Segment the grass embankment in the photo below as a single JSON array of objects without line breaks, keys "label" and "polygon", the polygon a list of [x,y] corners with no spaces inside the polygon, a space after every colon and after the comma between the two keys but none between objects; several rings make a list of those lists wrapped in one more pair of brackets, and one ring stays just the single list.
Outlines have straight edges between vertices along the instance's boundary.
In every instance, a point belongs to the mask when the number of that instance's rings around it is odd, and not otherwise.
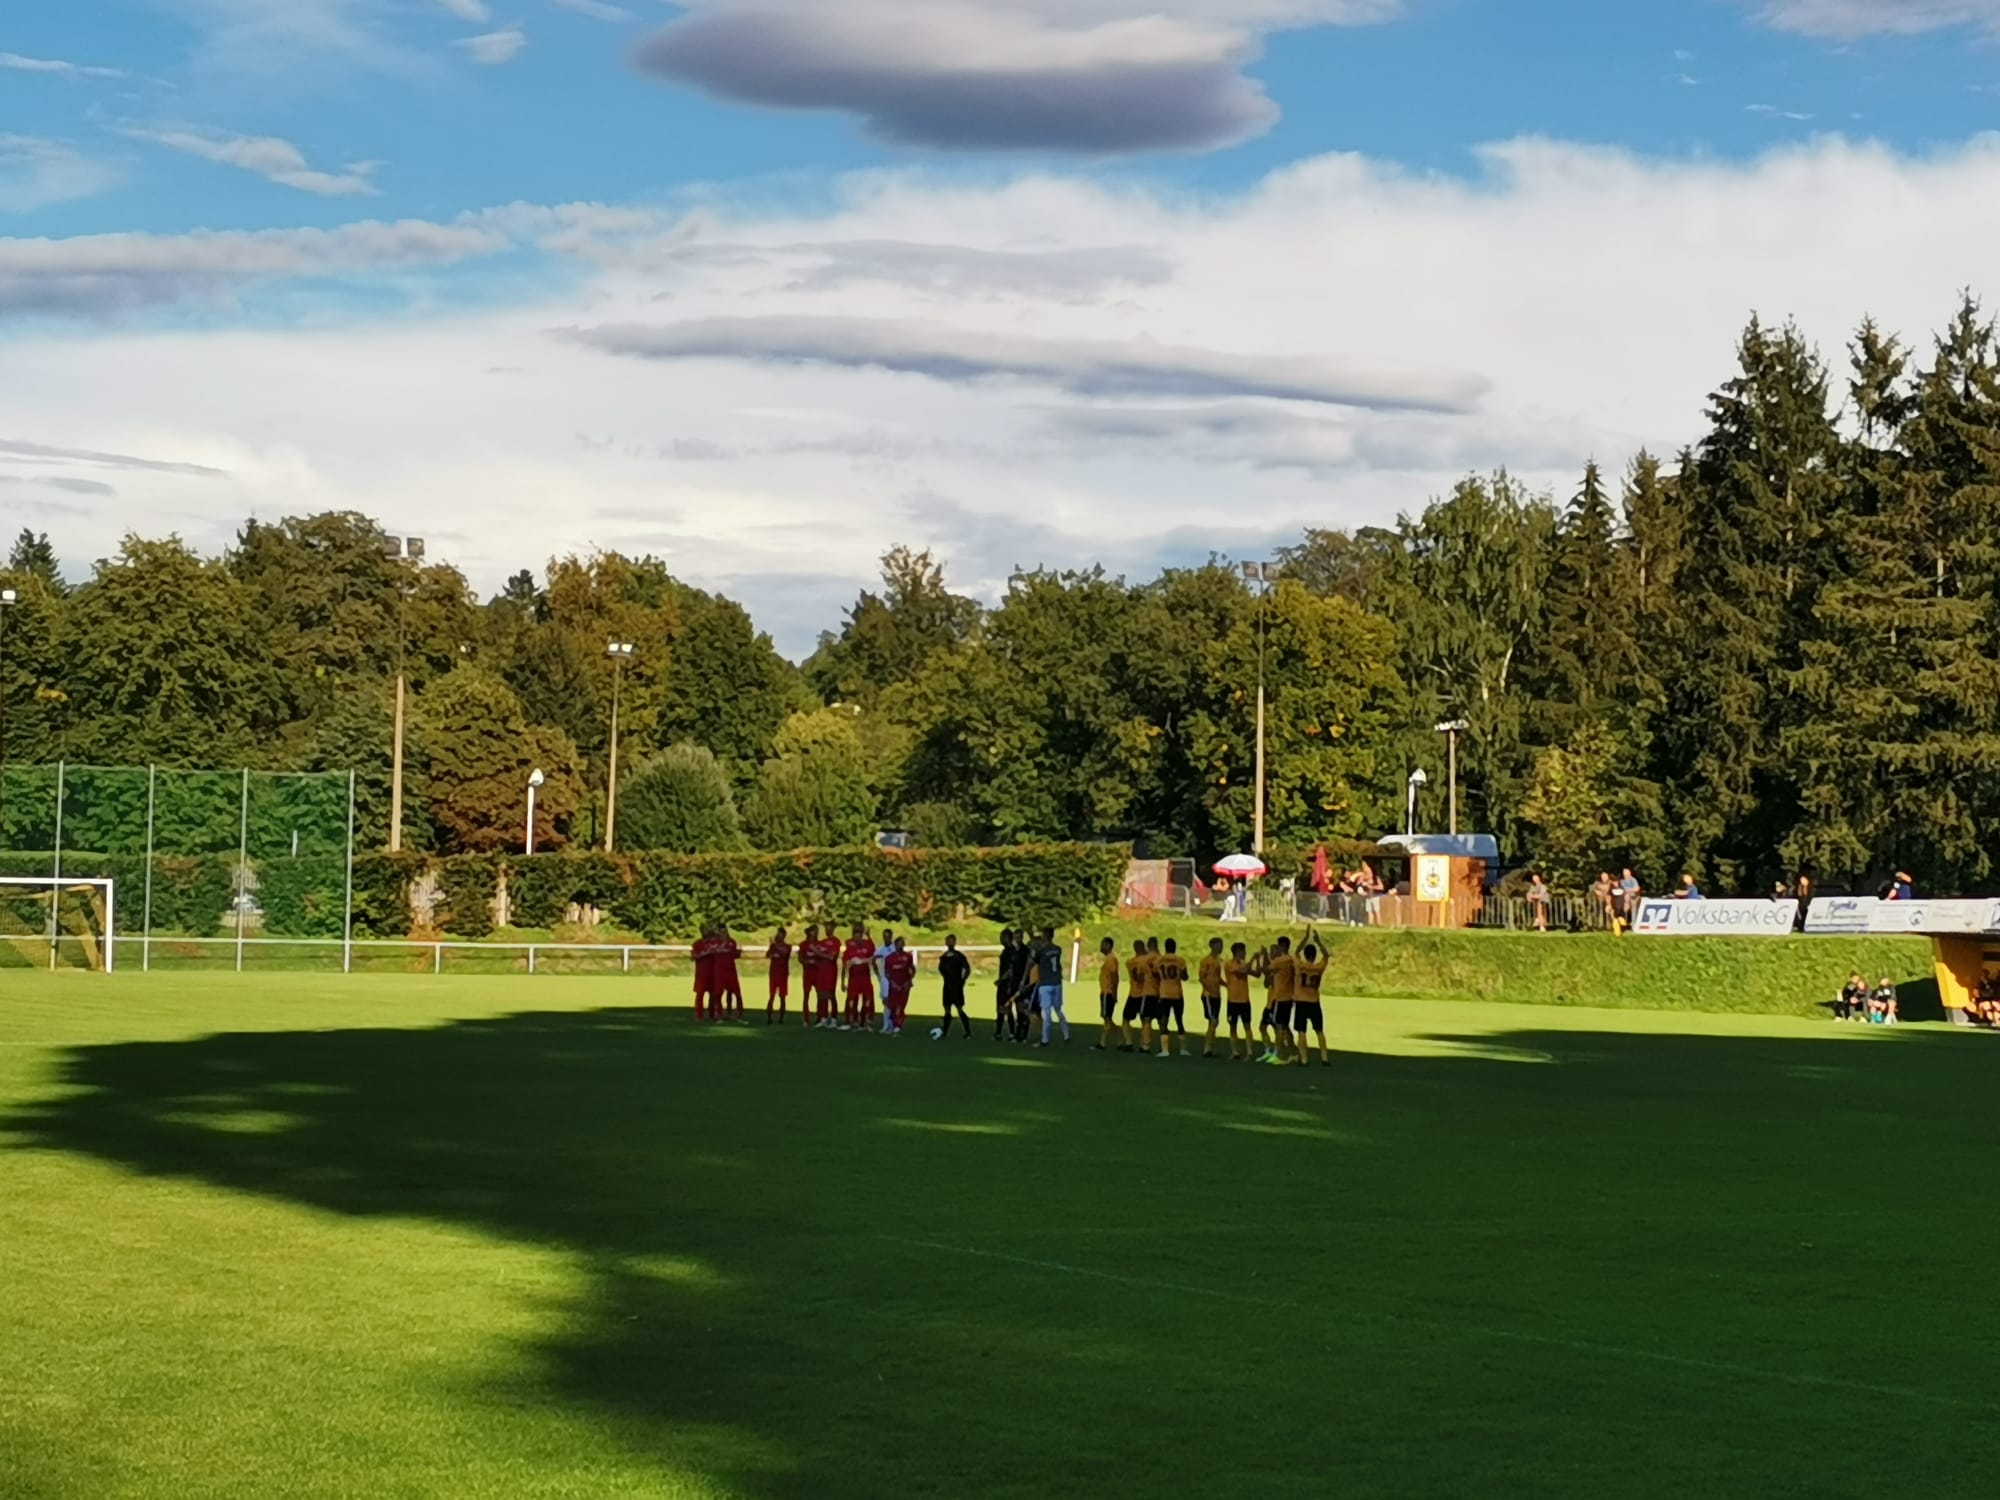
[{"label": "grass embankment", "polygon": [[2000,1347],[1947,1283],[1989,1222],[1976,1154],[1991,1132],[1991,1047],[1932,1028],[1846,1029],[1786,1018],[1379,1000],[1333,1006],[1334,1068],[1285,1069],[1000,1045],[689,1024],[685,984],[566,979],[12,976],[0,988],[0,1490],[11,1500],[645,1497],[649,1500],[1148,1500],[1160,1496],[1342,1497],[1991,1494],[1991,1456],[1976,1434],[2000,1415]]}]

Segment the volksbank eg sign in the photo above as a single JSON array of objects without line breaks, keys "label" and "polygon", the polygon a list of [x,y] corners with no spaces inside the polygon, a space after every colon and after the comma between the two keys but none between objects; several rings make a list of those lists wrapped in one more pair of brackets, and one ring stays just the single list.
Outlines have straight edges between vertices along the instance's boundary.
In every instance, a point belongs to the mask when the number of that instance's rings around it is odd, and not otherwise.
[{"label": "volksbank eg sign", "polygon": [[1727,935],[1783,937],[1791,934],[1797,910],[1795,903],[1761,900],[1654,900],[1642,902],[1633,931],[1646,935]]}]

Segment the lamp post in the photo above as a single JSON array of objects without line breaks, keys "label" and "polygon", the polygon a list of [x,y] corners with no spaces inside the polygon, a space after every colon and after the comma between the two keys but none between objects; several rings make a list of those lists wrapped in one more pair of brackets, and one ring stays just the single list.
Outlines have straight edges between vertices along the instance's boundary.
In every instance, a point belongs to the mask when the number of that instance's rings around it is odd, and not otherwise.
[{"label": "lamp post", "polygon": [[422,538],[385,536],[383,540],[384,555],[396,562],[397,620],[396,664],[393,730],[391,802],[388,847],[392,853],[401,851],[403,822],[405,714],[406,687],[404,610],[406,575],[400,565],[405,562],[416,564],[423,560],[426,547]]},{"label": "lamp post", "polygon": [[1281,564],[1270,562],[1245,562],[1241,565],[1243,578],[1257,587],[1257,668],[1255,770],[1252,854],[1262,855],[1265,845],[1266,771],[1266,609],[1271,588],[1282,572]]},{"label": "lamp post", "polygon": [[545,774],[539,767],[531,771],[527,784],[527,811],[524,844],[524,853],[532,857],[535,849],[535,808],[538,789],[543,785],[546,779]]},{"label": "lamp post", "polygon": [[1468,730],[1471,725],[1461,718],[1436,723],[1435,731],[1448,736],[1448,832],[1455,837],[1458,831],[1457,755],[1457,739],[1459,734]]},{"label": "lamp post", "polygon": [[1420,767],[1411,772],[1407,785],[1407,825],[1406,832],[1409,837],[1414,838],[1417,824],[1417,801],[1419,790],[1428,783],[1427,773]]},{"label": "lamp post", "polygon": [[[4,664],[5,629],[7,617],[18,600],[18,593],[13,588],[0,589],[0,664]],[[5,727],[6,694],[4,685],[0,685],[0,805],[4,804],[5,749],[4,731]],[[4,825],[0,825],[0,838],[4,838]]]},{"label": "lamp post", "polygon": [[612,641],[607,643],[606,653],[613,665],[614,687],[610,731],[607,795],[604,829],[604,850],[609,853],[615,850],[615,822],[618,775],[618,746],[620,699],[624,666],[635,655],[635,645],[629,642]]}]

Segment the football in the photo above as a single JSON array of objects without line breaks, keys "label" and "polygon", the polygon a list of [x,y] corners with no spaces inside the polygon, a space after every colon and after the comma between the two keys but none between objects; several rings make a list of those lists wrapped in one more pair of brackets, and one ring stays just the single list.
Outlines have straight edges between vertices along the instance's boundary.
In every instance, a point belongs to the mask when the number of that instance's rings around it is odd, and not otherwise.
[{"label": "football", "polygon": [[931,1039],[935,1041],[943,1038],[945,1031],[941,1028],[934,1028],[930,1033]]}]

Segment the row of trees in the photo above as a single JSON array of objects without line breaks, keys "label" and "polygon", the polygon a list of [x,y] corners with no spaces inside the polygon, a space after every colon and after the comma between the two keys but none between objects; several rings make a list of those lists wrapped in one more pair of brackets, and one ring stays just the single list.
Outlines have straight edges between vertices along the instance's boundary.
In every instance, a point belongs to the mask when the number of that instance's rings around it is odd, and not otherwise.
[{"label": "row of trees", "polygon": [[1396,828],[1408,771],[1439,761],[1438,720],[1464,719],[1461,818],[1569,884],[1615,864],[1747,890],[1803,868],[1834,884],[1907,867],[1936,889],[1980,888],[1995,874],[1980,831],[2000,814],[2000,357],[1992,324],[1968,298],[1922,357],[1864,323],[1838,377],[1795,330],[1750,323],[1697,441],[1668,461],[1642,452],[1611,478],[1592,462],[1569,497],[1533,494],[1504,473],[1471,478],[1389,528],[1308,530],[1267,595],[1221,561],[1136,582],[1088,572],[1020,571],[994,608],[953,593],[935,559],[900,548],[802,668],[785,662],[737,604],[678,582],[654,559],[564,557],[480,604],[454,569],[388,557],[377,525],[347,513],[247,526],[228,556],[205,560],[175,541],[131,539],[81,587],[66,589],[44,540],[24,533],[6,575],[20,593],[0,660],[9,759],[359,769],[365,838],[386,834],[391,682],[400,666],[414,686],[409,842],[447,852],[507,848],[517,837],[522,778],[541,765],[544,841],[597,839],[614,674],[606,640],[638,644],[622,682],[620,844],[681,850],[842,845],[898,825],[926,844],[1132,838],[1159,854],[1216,855],[1249,842],[1259,655],[1269,690],[1269,831],[1279,850]]}]

